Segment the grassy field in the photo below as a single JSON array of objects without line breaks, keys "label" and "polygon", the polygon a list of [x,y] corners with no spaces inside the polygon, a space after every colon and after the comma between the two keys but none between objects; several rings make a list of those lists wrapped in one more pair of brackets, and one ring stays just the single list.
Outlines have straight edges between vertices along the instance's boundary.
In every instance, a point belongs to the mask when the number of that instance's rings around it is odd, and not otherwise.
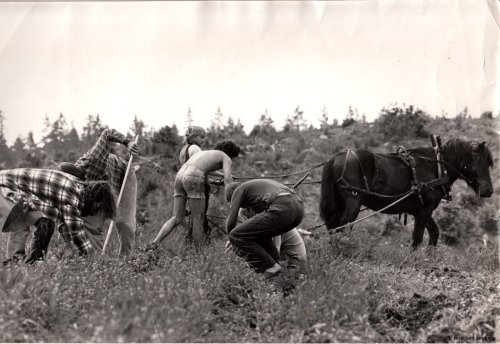
[{"label": "grassy field", "polygon": [[[0,342],[491,342],[500,312],[500,304],[498,223],[492,220],[498,210],[499,168],[491,171],[496,193],[490,200],[479,199],[460,181],[453,188],[453,202],[443,202],[435,213],[435,219],[442,230],[438,248],[432,249],[425,246],[414,252],[409,249],[413,218],[405,227],[395,216],[377,215],[354,226],[352,231],[329,236],[323,227],[313,230],[314,235],[305,239],[309,260],[309,271],[306,278],[287,273],[279,282],[267,282],[248,268],[243,261],[225,249],[226,238],[213,226],[213,242],[198,253],[184,243],[182,229],[178,229],[162,245],[158,253],[148,254],[143,251],[172,212],[172,187],[175,171],[157,172],[144,165],[138,172],[138,207],[149,212],[149,222],[139,226],[136,249],[133,256],[126,258],[115,257],[117,247],[116,233],[106,256],[58,260],[56,256],[62,249],[61,239],[55,234],[46,260],[33,266],[15,265],[0,268]],[[255,152],[235,161],[234,174],[238,176],[256,176],[294,172],[323,161],[340,148],[366,145],[359,140],[363,133],[338,132],[335,140],[282,140],[283,150]],[[306,207],[306,215],[300,228],[307,229],[321,223],[318,215],[319,185],[305,184],[298,188]],[[224,216],[228,213],[221,191],[211,198],[209,214]],[[315,169],[307,181],[320,180],[321,170]],[[7,236],[0,235],[0,253],[4,254]],[[378,151],[395,151],[389,144],[372,148]],[[477,136],[485,130],[469,129],[471,138]],[[498,135],[491,130],[489,138],[497,143]],[[418,145],[428,145],[428,140],[421,140]],[[406,147],[416,146],[409,142],[403,142]],[[498,146],[492,148],[497,159]],[[214,218],[219,226],[225,221]]]},{"label": "grassy field", "polygon": [[[375,230],[390,216],[378,215],[355,227],[352,232],[329,236],[323,228],[317,229],[314,236],[306,239],[310,269],[306,279],[290,275],[274,283],[264,281],[230,251],[225,252],[225,238],[217,237],[198,254],[183,242],[182,232],[178,231],[163,244],[161,250],[155,255],[147,254],[142,250],[155,234],[149,224],[141,228],[135,256],[125,259],[109,256],[58,261],[54,255],[61,249],[61,241],[54,238],[48,259],[33,266],[17,265],[0,268],[0,341],[5,342],[342,342],[429,342],[459,341],[456,337],[490,337],[494,335],[495,319],[500,313],[498,243],[494,240],[458,248],[441,245],[436,249],[422,248],[412,254],[408,247],[411,231],[409,227],[383,236]],[[5,252],[5,236],[1,237],[0,251]]]}]

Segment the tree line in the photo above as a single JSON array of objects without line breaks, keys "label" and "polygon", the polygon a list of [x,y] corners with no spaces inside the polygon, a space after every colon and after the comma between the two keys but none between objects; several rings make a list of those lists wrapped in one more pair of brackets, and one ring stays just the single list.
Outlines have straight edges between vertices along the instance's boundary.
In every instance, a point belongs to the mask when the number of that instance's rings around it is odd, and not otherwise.
[{"label": "tree line", "polygon": [[[224,124],[222,111],[220,107],[214,112],[210,126],[207,130],[207,145],[211,146],[217,141],[230,138],[242,144],[252,144],[259,138],[271,143],[284,137],[309,132],[316,132],[327,137],[334,135],[337,130],[343,130],[357,124],[371,126],[374,134],[379,135],[380,139],[393,141],[410,137],[427,137],[429,134],[426,128],[430,122],[443,121],[452,121],[455,127],[460,128],[470,116],[466,108],[454,118],[448,118],[443,114],[434,118],[422,110],[414,106],[391,104],[380,111],[376,120],[372,123],[367,123],[365,113],[360,115],[357,109],[350,106],[341,124],[336,119],[330,120],[327,107],[323,108],[318,119],[320,123],[319,129],[313,127],[304,117],[304,112],[298,105],[292,114],[288,115],[281,130],[277,129],[271,115],[266,109],[260,116],[257,123],[247,135],[240,120],[236,121],[230,116]],[[73,124],[69,125],[61,112],[54,122],[50,120],[47,114],[43,117],[42,136],[40,142],[35,142],[33,133],[29,132],[25,138],[18,136],[10,147],[5,138],[4,114],[0,110],[0,153],[2,157],[0,168],[33,167],[54,167],[63,161],[74,162],[94,144],[102,131],[108,128],[102,121],[99,115],[88,115],[80,134]],[[182,144],[182,135],[176,125],[162,127],[157,130],[149,128],[136,114],[126,135],[132,139],[139,135],[139,145],[143,156],[158,155],[171,158],[177,154]],[[481,120],[493,120],[493,113],[489,111],[481,114]],[[189,107],[186,116],[186,127],[193,124],[191,111]]]}]

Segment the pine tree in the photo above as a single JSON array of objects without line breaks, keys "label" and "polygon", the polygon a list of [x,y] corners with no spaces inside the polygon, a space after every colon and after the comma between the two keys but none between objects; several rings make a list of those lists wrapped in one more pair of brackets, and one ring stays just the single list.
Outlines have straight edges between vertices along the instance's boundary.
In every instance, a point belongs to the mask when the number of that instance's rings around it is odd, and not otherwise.
[{"label": "pine tree", "polygon": [[46,113],[44,118],[43,118],[42,137],[42,142],[45,142],[44,138],[48,136],[50,134],[51,128],[51,123],[49,118],[47,114]]},{"label": "pine tree", "polygon": [[224,126],[222,123],[223,114],[219,106],[214,114],[214,116],[211,121],[211,125],[208,131],[207,139],[208,145],[210,145],[214,143],[222,137],[224,136],[224,130],[225,130]]},{"label": "pine tree", "polygon": [[326,134],[328,133],[329,126],[328,121],[329,119],[326,106],[324,106],[321,111],[321,118],[319,119],[320,123],[320,128],[323,133]]},{"label": "pine tree", "polygon": [[344,128],[349,126],[356,122],[355,117],[356,116],[357,118],[357,116],[353,110],[351,105],[350,105],[347,113],[345,118],[342,123],[342,127]]},{"label": "pine tree", "polygon": [[28,144],[29,150],[33,150],[37,148],[37,144],[34,139],[33,132],[31,131],[27,134],[26,141],[27,146]]},{"label": "pine tree", "polygon": [[301,109],[300,111],[300,106],[296,106],[298,107],[294,110],[294,114],[292,117],[293,128],[295,128],[295,130],[300,131],[308,126],[304,118],[303,117],[304,112]]},{"label": "pine tree", "polygon": [[235,127],[235,133],[242,134],[240,133],[244,133],[244,129],[243,131],[244,126],[241,122],[240,118],[238,118],[238,121]]},{"label": "pine tree", "polygon": [[20,136],[18,136],[15,141],[12,147],[12,148],[19,157],[19,154],[23,153],[24,151],[25,144],[23,140],[22,140]]},{"label": "pine tree", "polygon": [[186,117],[186,125],[185,129],[187,132],[187,129],[193,125],[193,120],[191,111],[190,107],[188,107],[188,111]]},{"label": "pine tree", "polygon": [[83,127],[83,133],[82,137],[87,141],[92,141],[93,131],[93,122],[95,121],[93,115],[88,114],[86,121],[87,124]]},{"label": "pine tree", "polygon": [[130,134],[128,134],[134,138],[138,135],[140,139],[141,138],[143,137],[144,128],[145,130],[146,126],[143,121],[138,119],[137,116],[135,114],[133,122],[129,128],[130,130]]},{"label": "pine tree", "polygon": [[230,115],[228,118],[228,119],[226,127],[227,131],[229,134],[233,134],[235,130],[235,125],[234,121]]},{"label": "pine tree", "polygon": [[102,131],[108,128],[107,125],[104,125],[101,120],[99,114],[97,114],[95,119],[92,123],[92,129],[94,138],[94,142],[100,136]]},{"label": "pine tree", "polygon": [[218,107],[216,113],[215,111],[214,116],[212,120],[211,121],[211,125],[210,130],[215,133],[218,133],[224,130],[224,127],[222,123],[223,114],[222,113],[220,107]]}]

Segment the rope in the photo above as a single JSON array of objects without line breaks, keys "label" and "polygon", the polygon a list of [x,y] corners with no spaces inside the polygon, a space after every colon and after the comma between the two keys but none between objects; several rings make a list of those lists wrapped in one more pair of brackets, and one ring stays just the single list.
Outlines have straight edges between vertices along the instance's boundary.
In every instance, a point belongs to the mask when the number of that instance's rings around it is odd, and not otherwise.
[{"label": "rope", "polygon": [[[222,228],[222,226],[218,226],[218,224],[217,224],[211,220],[207,218],[208,222],[214,226],[215,226],[215,229],[222,232],[223,234],[227,234],[226,233]],[[208,216],[207,214],[206,216]]]},{"label": "rope", "polygon": [[[406,195],[387,206],[375,212],[364,217],[353,222],[348,222],[347,224],[337,227],[333,229],[337,233],[340,229],[348,227],[352,228],[353,225],[376,214],[381,212],[387,209],[403,200],[413,194],[417,189],[416,187],[412,187],[412,189],[408,191]],[[330,234],[331,234],[332,229],[329,230]]]},{"label": "rope", "polygon": [[271,176],[257,177],[235,177],[234,179],[250,180],[255,179],[280,179],[278,178],[284,179],[290,176],[301,174],[305,172],[308,172],[312,170],[322,166],[326,164],[329,161],[325,161],[312,167],[311,168],[296,172],[290,174],[280,175]]},{"label": "rope", "polygon": [[[213,215],[205,214],[205,216],[215,218],[226,220],[228,218],[224,217],[218,216]],[[242,222],[244,221],[237,220],[237,222]]]},{"label": "rope", "polygon": [[321,227],[326,225],[325,223],[321,223],[321,224],[316,225],[312,227],[307,228],[304,230],[309,231],[314,230]]},{"label": "rope", "polygon": [[136,158],[139,158],[146,161],[150,163],[154,166],[153,171],[160,169],[167,171],[167,169],[158,164],[151,160],[142,156],[138,155],[137,154]]}]

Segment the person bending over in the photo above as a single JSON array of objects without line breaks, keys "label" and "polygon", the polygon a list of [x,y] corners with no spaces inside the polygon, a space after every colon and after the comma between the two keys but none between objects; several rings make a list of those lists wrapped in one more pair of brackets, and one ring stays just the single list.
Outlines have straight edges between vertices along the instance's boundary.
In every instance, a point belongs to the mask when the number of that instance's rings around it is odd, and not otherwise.
[{"label": "person bending over", "polygon": [[[257,179],[241,183],[233,183],[226,187],[226,199],[230,205],[230,209],[226,225],[226,229],[231,243],[236,253],[247,261],[256,272],[263,273],[266,278],[271,278],[281,273],[284,269],[279,265],[280,257],[278,249],[273,241],[273,237],[280,236],[291,230],[300,224],[303,218],[304,211],[303,202],[294,191],[280,183],[273,180]],[[251,209],[257,214],[237,226],[237,220],[239,208]]]},{"label": "person bending over", "polygon": [[[101,134],[95,145],[74,163],[61,163],[58,168],[61,171],[72,175],[83,181],[107,181],[114,191],[115,195],[119,195],[128,165],[127,161],[111,153],[113,141],[127,146],[130,154],[136,156],[138,148],[136,143],[128,139],[114,129],[106,129]],[[132,251],[135,239],[136,223],[135,217],[137,185],[135,172],[131,169],[125,182],[124,189],[118,211],[116,223],[120,245],[120,255],[129,255]],[[42,218],[35,223],[36,228],[30,241],[28,252],[25,262],[30,263],[43,258],[43,252],[47,252],[48,245],[56,224]],[[106,219],[99,214],[83,217],[83,227],[87,237],[95,249],[102,250],[104,242],[104,223]],[[29,228],[19,232],[11,234],[11,240],[17,244],[14,252],[16,256],[25,256],[25,246]],[[63,223],[59,223],[57,227],[65,241],[66,248],[71,248],[71,242],[68,232],[68,227]]]},{"label": "person bending over", "polygon": [[182,167],[176,175],[174,186],[174,204],[172,217],[163,225],[153,242],[148,245],[147,250],[152,250],[157,249],[159,245],[184,219],[186,200],[188,200],[191,210],[191,215],[193,218],[193,241],[196,249],[200,249],[203,241],[203,220],[205,209],[205,195],[204,186],[208,173],[222,169],[223,171],[225,185],[229,185],[233,180],[231,173],[232,160],[238,156],[241,150],[236,144],[231,141],[223,141],[216,144],[213,150],[201,151],[190,158]]},{"label": "person bending over", "polygon": [[[286,265],[287,269],[292,270],[296,269],[301,273],[307,273],[308,269],[307,264],[307,253],[303,238],[299,232],[300,229],[294,228],[281,235],[273,237],[272,239],[280,255],[280,260],[278,263],[282,266]],[[245,208],[241,208],[239,212],[240,217],[246,220],[256,215],[253,210]]]},{"label": "person bending over", "polygon": [[[116,214],[116,198],[112,189],[108,183],[103,181],[84,182],[73,176],[60,171],[41,169],[24,169],[0,170],[0,227],[4,226],[6,220],[16,203],[22,202],[22,206],[31,211],[24,213],[27,217],[33,211],[41,212],[41,216],[57,223],[64,224],[67,228],[64,237],[65,241],[72,241],[82,256],[92,252],[93,248],[83,229],[83,218],[97,215],[107,219],[113,219]],[[21,228],[15,228],[9,235],[6,254],[9,261],[21,260],[25,250],[26,241],[29,234],[29,226],[35,224],[24,221],[25,226]],[[47,223],[38,218],[38,222]],[[46,242],[47,247],[50,237]]]},{"label": "person bending over", "polygon": [[[138,148],[136,143],[126,138],[125,136],[113,129],[106,129],[101,134],[95,145],[73,164],[69,163],[62,163],[59,167],[60,170],[74,175],[83,180],[92,181],[107,181],[111,186],[117,196],[119,195],[123,184],[123,191],[118,210],[116,220],[116,224],[118,236],[120,242],[119,255],[131,255],[135,241],[136,227],[136,206],[137,184],[136,176],[132,167],[129,171],[126,182],[124,179],[128,165],[127,161],[111,153],[112,148],[114,143],[118,143],[127,147],[130,154],[134,156],[138,155]],[[104,222],[102,217],[97,216],[87,218],[85,222],[84,227],[89,238],[96,247],[102,250],[104,242],[104,232],[103,230]]]}]

